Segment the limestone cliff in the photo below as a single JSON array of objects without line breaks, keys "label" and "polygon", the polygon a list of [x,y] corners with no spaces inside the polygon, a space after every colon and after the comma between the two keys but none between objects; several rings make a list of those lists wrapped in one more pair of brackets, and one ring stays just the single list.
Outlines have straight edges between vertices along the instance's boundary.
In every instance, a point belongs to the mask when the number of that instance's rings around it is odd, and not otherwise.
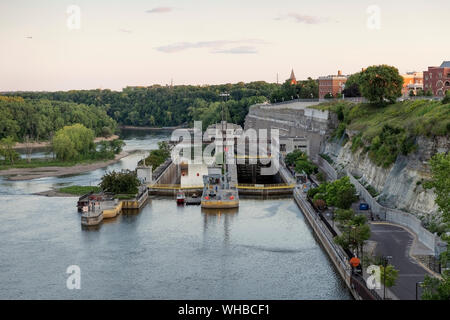
[{"label": "limestone cliff", "polygon": [[430,168],[428,162],[432,155],[438,152],[444,152],[450,150],[450,139],[447,137],[437,137],[433,138],[419,137],[416,142],[418,147],[416,151],[406,156],[400,155],[394,164],[388,168],[383,168],[376,165],[370,160],[368,154],[363,152],[361,149],[352,154],[350,141],[343,145],[338,141],[328,141],[323,145],[322,152],[329,155],[334,161],[334,166],[338,169],[344,168],[351,172],[355,177],[361,177],[361,181],[365,181],[377,190],[379,194],[377,198],[380,203],[388,207],[401,209],[419,216],[434,216],[437,212],[437,207],[434,201],[435,195],[432,190],[427,190],[423,188],[423,182],[430,179]]}]

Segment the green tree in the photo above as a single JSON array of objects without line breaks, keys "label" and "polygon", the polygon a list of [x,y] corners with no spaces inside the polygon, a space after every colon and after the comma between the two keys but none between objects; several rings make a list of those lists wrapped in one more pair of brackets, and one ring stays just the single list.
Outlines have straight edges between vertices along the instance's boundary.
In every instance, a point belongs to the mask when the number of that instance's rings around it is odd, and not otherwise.
[{"label": "green tree", "polygon": [[335,206],[342,209],[346,209],[350,208],[351,204],[357,200],[356,191],[354,185],[350,181],[348,176],[339,179],[334,181],[328,184],[326,188],[326,199],[327,205],[331,206]]},{"label": "green tree", "polygon": [[447,90],[445,94],[445,96],[442,100],[442,104],[446,104],[450,103],[450,90]]},{"label": "green tree", "polygon": [[11,137],[6,137],[0,140],[0,155],[4,157],[5,161],[9,161],[10,164],[12,164],[19,159],[19,155],[14,149],[15,142],[13,138]]},{"label": "green tree", "polygon": [[94,137],[94,132],[80,124],[73,124],[75,125],[65,127],[57,131],[52,142],[52,146],[57,158],[63,161],[74,160],[88,157],[91,152],[95,152]]},{"label": "green tree", "polygon": [[430,164],[431,164],[432,180],[427,183],[427,187],[434,187],[434,191],[436,195],[435,201],[438,206],[441,213],[443,217],[446,222],[450,222],[450,153],[439,153],[434,155],[431,159]]},{"label": "green tree", "polygon": [[381,280],[386,287],[389,288],[394,286],[397,278],[398,278],[398,270],[393,267],[395,266],[388,264],[385,269],[383,265],[380,266],[381,275],[380,273],[381,279]]},{"label": "green tree", "polygon": [[135,194],[138,192],[138,188],[140,183],[135,173],[131,171],[127,170],[123,170],[119,172],[114,171],[108,172],[103,176],[99,185],[102,190],[114,193],[115,194]]},{"label": "green tree", "polygon": [[343,93],[345,97],[360,97],[361,95],[360,87],[361,77],[361,73],[359,72],[349,76],[345,84],[345,87],[342,93]]},{"label": "green tree", "polygon": [[378,105],[384,105],[388,102],[391,103],[395,103],[396,99],[401,96],[401,92],[403,83],[403,79],[400,75],[397,68],[386,65],[381,65],[377,66],[370,66],[361,73],[360,84],[361,94],[370,101],[368,102]]},{"label": "green tree", "polygon": [[450,300],[450,275],[447,270],[443,275],[443,279],[441,280],[429,276],[425,276],[425,279],[422,285],[423,291],[421,296],[422,300]]},{"label": "green tree", "polygon": [[334,219],[340,223],[347,224],[348,224],[350,220],[352,220],[355,214],[353,210],[351,209],[337,209],[335,213],[335,217]]}]

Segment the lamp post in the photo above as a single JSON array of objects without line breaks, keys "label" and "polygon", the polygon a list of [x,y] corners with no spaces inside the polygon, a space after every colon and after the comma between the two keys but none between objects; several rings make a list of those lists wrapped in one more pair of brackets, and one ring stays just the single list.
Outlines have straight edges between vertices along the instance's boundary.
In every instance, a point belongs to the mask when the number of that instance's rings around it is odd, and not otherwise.
[{"label": "lamp post", "polygon": [[416,282],[416,300],[420,300],[418,298],[418,288],[420,284],[420,287],[423,283],[424,282]]},{"label": "lamp post", "polygon": [[385,300],[386,296],[386,269],[388,262],[388,260],[392,258],[392,256],[384,256],[383,259],[384,270],[383,275],[383,289],[384,293],[383,296],[383,300]]}]

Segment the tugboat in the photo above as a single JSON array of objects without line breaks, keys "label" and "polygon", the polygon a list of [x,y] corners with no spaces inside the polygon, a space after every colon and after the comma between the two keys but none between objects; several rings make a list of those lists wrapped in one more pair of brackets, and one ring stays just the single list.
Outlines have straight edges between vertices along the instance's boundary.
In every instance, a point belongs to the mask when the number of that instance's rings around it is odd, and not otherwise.
[{"label": "tugboat", "polygon": [[214,209],[235,208],[239,207],[239,198],[238,191],[236,187],[231,185],[230,180],[230,175],[226,173],[222,174],[220,167],[209,167],[208,170],[208,175],[204,176],[204,187],[201,202],[201,208]]},{"label": "tugboat", "polygon": [[[224,118],[224,108],[222,103],[221,118],[221,135],[222,155],[223,159],[221,167],[208,167],[208,175],[204,175],[203,178],[204,186],[201,201],[201,208],[214,209],[239,208],[239,199],[238,190],[235,184],[232,180],[230,172],[227,172],[226,153],[228,150],[225,146],[227,130],[227,123]],[[222,93],[221,96],[228,97],[229,93]],[[216,123],[216,132],[219,127]]]},{"label": "tugboat", "polygon": [[181,192],[181,191],[177,193],[176,197],[176,201],[178,205],[184,205],[186,197],[185,196],[184,192]]}]

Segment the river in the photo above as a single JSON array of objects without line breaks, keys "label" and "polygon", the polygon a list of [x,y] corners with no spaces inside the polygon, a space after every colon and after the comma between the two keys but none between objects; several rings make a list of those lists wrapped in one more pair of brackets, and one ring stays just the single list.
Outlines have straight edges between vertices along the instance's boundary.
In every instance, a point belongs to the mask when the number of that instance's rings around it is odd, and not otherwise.
[{"label": "river", "polygon": [[[79,175],[38,179],[27,181],[10,181],[0,178],[0,200],[2,204],[0,215],[0,299],[351,299],[348,291],[323,250],[315,239],[302,214],[292,199],[264,200],[241,199],[239,211],[235,212],[205,212],[198,206],[178,207],[172,199],[154,197],[139,214],[120,216],[114,220],[103,223],[98,230],[85,230],[81,228],[80,217],[75,208],[76,197],[48,198],[32,194],[59,186],[97,184],[106,170],[134,169],[138,161],[152,149],[157,147],[157,142],[166,139],[169,134],[143,131],[124,131],[122,137],[126,143],[125,150],[141,150],[108,167]],[[81,290],[68,290],[66,268],[72,265],[80,266],[81,273]]]}]

